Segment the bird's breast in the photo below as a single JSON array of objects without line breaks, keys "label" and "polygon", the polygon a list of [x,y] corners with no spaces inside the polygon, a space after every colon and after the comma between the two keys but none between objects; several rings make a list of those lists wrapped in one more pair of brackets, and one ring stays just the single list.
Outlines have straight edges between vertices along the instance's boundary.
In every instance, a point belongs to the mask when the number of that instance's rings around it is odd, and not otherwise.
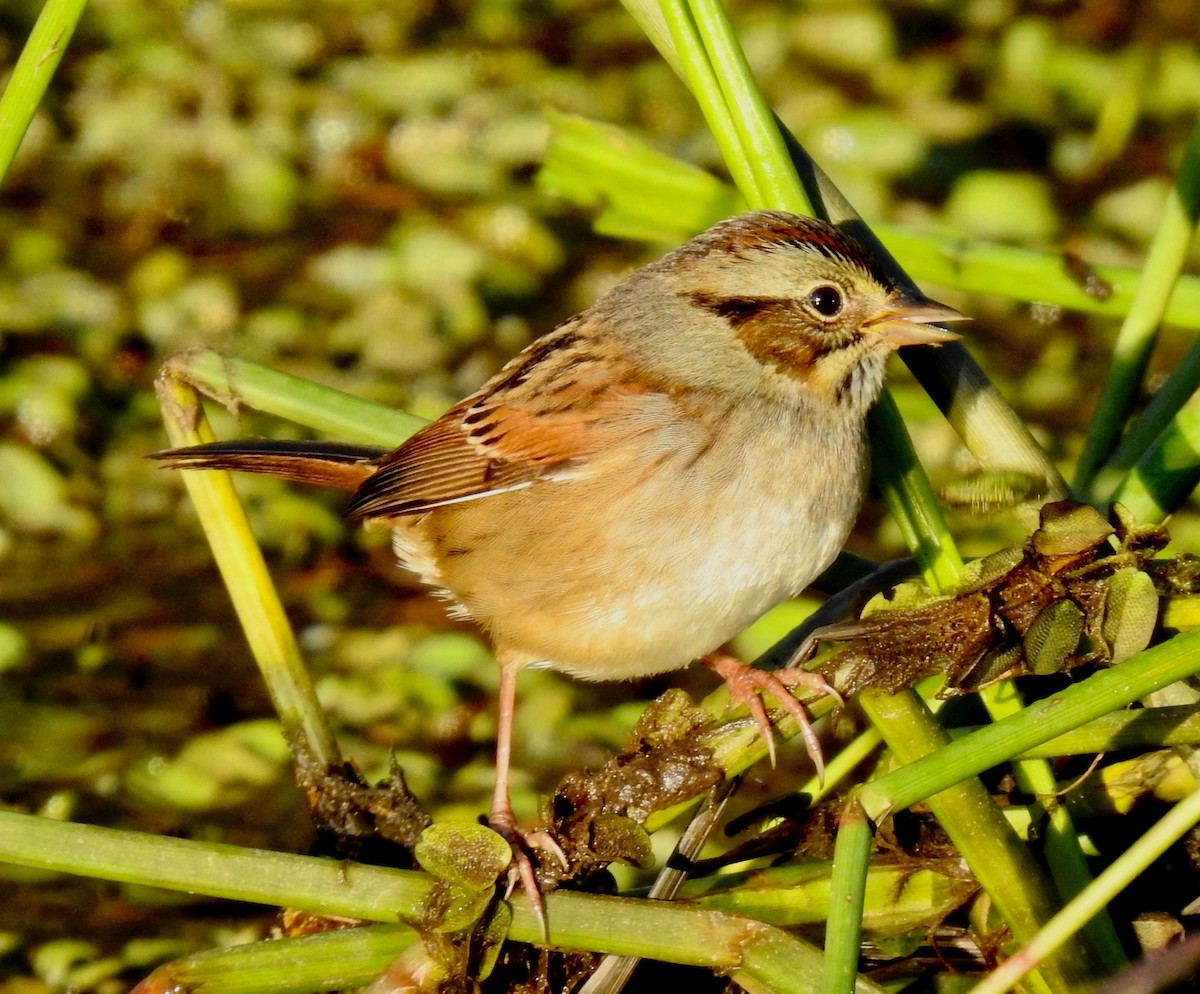
[{"label": "bird's breast", "polygon": [[866,454],[861,425],[816,425],[801,412],[763,404],[730,405],[700,427],[692,421],[635,433],[563,479],[547,479],[525,489],[442,508],[394,522],[397,554],[428,582],[448,592],[462,609],[488,630],[499,652],[522,663],[543,662],[583,679],[625,679],[675,669],[716,648],[780,600],[801,590],[835,558],[856,516],[865,479]]}]

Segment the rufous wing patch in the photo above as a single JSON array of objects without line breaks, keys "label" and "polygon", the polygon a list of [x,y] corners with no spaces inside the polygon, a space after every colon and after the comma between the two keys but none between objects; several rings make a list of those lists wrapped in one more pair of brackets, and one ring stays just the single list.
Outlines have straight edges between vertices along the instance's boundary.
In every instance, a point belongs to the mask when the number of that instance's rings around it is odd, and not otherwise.
[{"label": "rufous wing patch", "polygon": [[625,430],[625,417],[639,394],[652,393],[652,388],[634,376],[630,363],[618,354],[598,357],[594,340],[580,333],[572,322],[526,349],[481,389],[420,431],[382,461],[377,472],[355,492],[348,514],[357,517],[382,517],[423,513],[436,507],[522,488],[567,466],[581,465],[606,439]]},{"label": "rufous wing patch", "polygon": [[531,466],[493,458],[473,443],[461,424],[460,412],[451,411],[441,419],[422,429],[382,461],[377,472],[362,484],[355,493],[347,512],[349,516],[359,518],[382,517],[416,514],[444,505],[526,485],[538,474]]}]

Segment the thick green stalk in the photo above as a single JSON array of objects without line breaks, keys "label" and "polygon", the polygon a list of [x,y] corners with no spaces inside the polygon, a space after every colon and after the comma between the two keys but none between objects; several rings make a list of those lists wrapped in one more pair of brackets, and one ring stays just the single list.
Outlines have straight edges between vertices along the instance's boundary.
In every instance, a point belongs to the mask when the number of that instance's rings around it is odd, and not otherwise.
[{"label": "thick green stalk", "polygon": [[[1069,810],[1057,797],[1058,787],[1050,763],[1043,759],[1020,757],[1011,761],[1013,773],[1021,790],[1042,806],[1046,819],[1044,833],[1044,859],[1061,901],[1069,901],[1086,888],[1093,878]],[[1116,972],[1128,963],[1111,917],[1105,908],[1086,924],[1083,934],[1106,974]],[[1007,681],[984,689],[981,696],[991,719],[995,721],[1021,712],[1025,705],[1014,681]]]},{"label": "thick green stalk", "polygon": [[766,192],[759,187],[758,172],[751,166],[749,157],[741,153],[738,130],[733,113],[726,103],[720,82],[695,25],[692,12],[685,0],[662,0],[662,10],[674,44],[682,56],[681,63],[684,80],[696,99],[722,154],[723,159],[739,191],[751,208],[761,208],[768,205]]},{"label": "thick green stalk", "polygon": [[[927,795],[925,800],[1019,942],[1031,938],[1054,913],[1053,889],[1027,848],[1017,836],[986,789],[973,774]],[[860,694],[860,702],[899,760],[910,764],[897,773],[918,765],[937,762],[951,744],[922,701],[912,692],[889,695],[867,691]],[[1092,967],[1077,948],[1073,948],[1042,970],[1043,990],[1079,992],[1092,976]],[[877,818],[894,807],[878,805],[873,789],[889,782],[887,776],[857,792],[869,818]]]},{"label": "thick green stalk", "polygon": [[[427,921],[437,883],[426,874],[334,860],[147,835],[0,811],[0,862],[246,901],[390,923]],[[820,950],[775,928],[729,914],[678,904],[558,891],[546,896],[547,920],[554,944],[576,949],[653,958],[720,971],[749,989],[790,994],[818,994],[824,965]],[[524,897],[514,900],[511,939],[536,943],[542,939],[542,924]],[[855,985],[859,994],[883,994],[878,986],[862,979]]]},{"label": "thick green stalk", "polygon": [[1029,704],[1020,712],[939,748],[936,755],[927,756],[862,787],[862,802],[871,818],[922,801],[951,784],[989,769],[1088,722],[1125,707],[1156,690],[1200,671],[1200,631],[1190,631],[1176,636],[1116,666],[1099,671],[1044,700]]},{"label": "thick green stalk", "polygon": [[850,989],[855,979],[857,958],[832,953],[845,949],[859,949],[867,876],[869,870],[873,827],[857,799],[851,796],[842,811],[835,842],[835,871],[831,882],[830,911],[826,929],[826,945],[831,954],[827,956],[823,985],[824,994],[842,994]]},{"label": "thick green stalk", "polygon": [[[340,762],[340,751],[319,702],[298,645],[230,477],[226,472],[184,471],[184,483],[195,506],[223,580],[276,711],[288,732],[300,731],[306,747],[317,763],[326,766]],[[165,367],[156,384],[165,427],[172,446],[181,447],[213,441],[196,389]]]},{"label": "thick green stalk", "polygon": [[749,165],[762,200],[756,206],[785,210],[798,214],[813,214],[814,204],[801,184],[781,134],[780,128],[758,86],[726,13],[718,0],[690,0],[691,13],[705,49],[709,53],[717,84],[721,89],[742,158]]}]

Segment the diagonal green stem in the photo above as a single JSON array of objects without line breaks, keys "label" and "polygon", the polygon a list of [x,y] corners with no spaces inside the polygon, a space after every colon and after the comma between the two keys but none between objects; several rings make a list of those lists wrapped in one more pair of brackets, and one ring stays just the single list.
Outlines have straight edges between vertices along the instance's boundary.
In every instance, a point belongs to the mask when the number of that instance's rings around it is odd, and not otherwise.
[{"label": "diagonal green stem", "polygon": [[1106,494],[1124,483],[1128,472],[1148,451],[1200,386],[1200,340],[1196,340],[1172,371],[1121,440],[1111,457],[1097,473],[1092,490],[1099,495]]},{"label": "diagonal green stem", "polygon": [[1150,246],[1134,300],[1118,335],[1110,368],[1077,465],[1075,485],[1080,492],[1089,490],[1098,469],[1112,449],[1136,400],[1136,394],[1174,285],[1181,271],[1200,216],[1200,119],[1196,120],[1185,148],[1176,182],[1168,199],[1162,220]]},{"label": "diagonal green stem", "polygon": [[86,5],[86,0],[48,0],[41,12],[0,99],[0,184],[4,180],[36,110],[63,55]]},{"label": "diagonal green stem", "polygon": [[1098,672],[1044,700],[1026,706],[1022,711],[940,748],[935,756],[928,756],[891,773],[862,788],[862,800],[867,813],[873,818],[895,809],[907,807],[966,777],[974,776],[1085,723],[1122,708],[1175,681],[1190,677],[1200,670],[1200,630],[1181,634],[1116,666]]},{"label": "diagonal green stem", "polygon": [[391,447],[398,445],[427,422],[415,415],[385,407],[341,391],[261,366],[249,361],[228,356],[211,349],[198,349],[174,354],[165,361],[161,375],[190,384],[218,402],[233,409],[244,405],[328,434],[340,440]]},{"label": "diagonal green stem", "polygon": [[757,85],[743,51],[735,36],[727,15],[718,0],[690,0],[690,10],[705,50],[711,60],[716,82],[722,93],[741,154],[736,157],[748,165],[762,199],[758,205],[800,214],[812,214],[816,201],[807,195],[792,163],[779,126]]},{"label": "diagonal green stem", "polygon": [[748,158],[741,153],[738,144],[738,132],[734,116],[724,100],[719,80],[699,37],[692,13],[683,0],[663,0],[662,10],[674,43],[683,56],[681,61],[683,78],[696,98],[722,153],[722,157],[738,189],[751,207],[760,208],[767,205],[767,194],[759,186],[758,177]]},{"label": "diagonal green stem", "polygon": [[999,994],[1010,989],[1045,957],[1050,956],[1123,890],[1135,881],[1155,861],[1200,821],[1200,789],[1173,807],[1147,832],[1102,872],[1084,892],[1062,909],[1028,945],[999,967],[994,973],[973,989],[972,994]]},{"label": "diagonal green stem", "polygon": [[1194,403],[1184,407],[1138,461],[1111,498],[1127,508],[1135,520],[1147,522],[1162,521],[1188,498],[1200,482],[1200,406]]}]

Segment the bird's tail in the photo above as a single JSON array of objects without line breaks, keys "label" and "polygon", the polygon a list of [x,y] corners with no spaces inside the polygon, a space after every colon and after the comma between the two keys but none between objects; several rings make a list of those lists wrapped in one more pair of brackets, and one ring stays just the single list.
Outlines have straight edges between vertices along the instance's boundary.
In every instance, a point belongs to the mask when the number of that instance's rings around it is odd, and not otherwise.
[{"label": "bird's tail", "polygon": [[292,481],[353,491],[377,471],[379,460],[388,450],[373,447],[316,441],[286,441],[262,439],[223,441],[155,452],[147,457],[161,461],[167,468],[225,470],[271,475]]}]

